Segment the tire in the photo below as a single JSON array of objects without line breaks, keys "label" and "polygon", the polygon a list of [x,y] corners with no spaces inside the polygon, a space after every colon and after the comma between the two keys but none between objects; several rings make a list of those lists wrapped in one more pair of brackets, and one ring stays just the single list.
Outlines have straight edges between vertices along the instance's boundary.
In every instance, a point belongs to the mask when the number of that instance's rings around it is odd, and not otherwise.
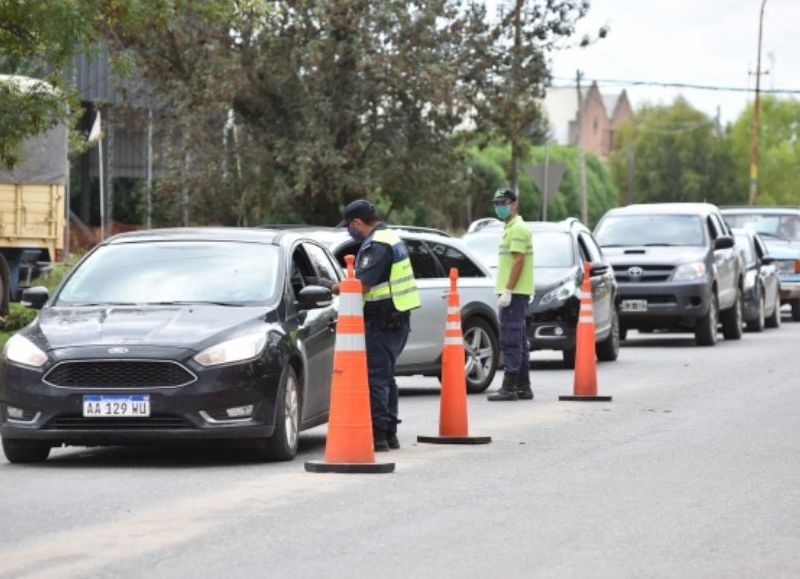
[{"label": "tire", "polygon": [[765,323],[766,328],[779,328],[781,325],[781,305],[780,300],[779,291],[776,291],[775,300],[775,305],[772,314],[766,318]]},{"label": "tire", "polygon": [[620,341],[625,341],[627,338],[628,329],[625,327],[620,327],[619,329],[619,333]]},{"label": "tire", "polygon": [[800,298],[791,300],[791,311],[792,321],[800,321]]},{"label": "tire", "polygon": [[480,318],[474,317],[464,320],[462,326],[466,358],[465,365],[467,388],[467,393],[480,393],[485,391],[492,382],[499,364],[500,354],[499,340],[489,323]]},{"label": "tire", "polygon": [[564,368],[571,369],[575,369],[576,348],[566,349],[562,351],[562,356],[563,364]]},{"label": "tire", "polygon": [[716,295],[712,293],[708,311],[706,315],[699,319],[695,328],[695,339],[698,346],[714,346],[717,342],[717,331],[718,319],[717,300]]},{"label": "tire", "polygon": [[721,313],[720,317],[722,325],[722,331],[723,335],[726,340],[740,340],[743,334],[743,298],[741,290],[737,288],[736,300],[733,306],[724,312]]},{"label": "tire", "polygon": [[293,459],[297,451],[299,440],[300,408],[300,388],[296,372],[291,365],[287,365],[280,382],[276,399],[276,416],[275,429],[273,435],[263,441],[263,446],[257,450],[257,456],[260,460],[275,461],[287,461]]},{"label": "tire", "polygon": [[765,311],[765,301],[763,291],[760,291],[758,303],[757,305],[758,313],[757,317],[753,320],[746,322],[746,328],[748,332],[763,332],[765,325],[765,320],[766,316]]},{"label": "tire", "polygon": [[49,444],[34,441],[11,439],[3,438],[2,445],[4,453],[9,462],[17,464],[43,462],[48,458],[51,448]]},{"label": "tire", "polygon": [[608,337],[604,341],[596,343],[596,354],[599,361],[614,361],[618,358],[620,347],[620,328],[618,311],[615,306],[612,310],[612,326]]}]

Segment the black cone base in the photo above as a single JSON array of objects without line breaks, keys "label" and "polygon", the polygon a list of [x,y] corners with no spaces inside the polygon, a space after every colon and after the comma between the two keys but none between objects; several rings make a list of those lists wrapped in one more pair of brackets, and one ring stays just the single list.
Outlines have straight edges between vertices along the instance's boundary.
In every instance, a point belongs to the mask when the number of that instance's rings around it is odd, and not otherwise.
[{"label": "black cone base", "polygon": [[305,463],[305,470],[309,472],[320,473],[344,473],[377,474],[390,473],[395,471],[395,463],[329,463],[317,461],[310,461]]},{"label": "black cone base", "polygon": [[444,444],[468,444],[472,445],[487,444],[491,442],[491,437],[487,436],[418,436],[417,441],[421,443]]},{"label": "black cone base", "polygon": [[560,401],[578,401],[601,402],[612,402],[612,396],[598,396],[576,395],[563,395],[558,397]]}]

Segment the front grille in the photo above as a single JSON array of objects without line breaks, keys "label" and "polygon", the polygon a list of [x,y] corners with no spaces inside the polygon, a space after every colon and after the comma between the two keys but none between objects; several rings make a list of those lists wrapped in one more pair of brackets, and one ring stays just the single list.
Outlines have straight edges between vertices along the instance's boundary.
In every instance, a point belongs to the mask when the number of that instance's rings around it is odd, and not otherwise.
[{"label": "front grille", "polygon": [[646,300],[650,304],[676,304],[677,302],[675,295],[625,295],[623,300]]},{"label": "front grille", "polygon": [[[664,265],[618,265],[614,267],[614,273],[617,281],[626,282],[659,282],[668,281],[674,270],[674,266]],[[630,269],[639,267],[641,270],[642,275],[637,277],[630,275]]]},{"label": "front grille", "polygon": [[139,429],[143,430],[156,429],[192,428],[195,426],[187,420],[179,416],[163,414],[155,414],[149,417],[100,418],[96,417],[86,418],[80,415],[64,415],[53,418],[45,425],[44,429],[77,430],[102,430]]},{"label": "front grille", "polygon": [[126,361],[110,360],[91,360],[59,363],[44,376],[44,381],[54,386],[69,388],[83,388],[92,389],[177,387],[194,382],[196,378],[190,371],[178,363],[165,361],[125,360]]}]

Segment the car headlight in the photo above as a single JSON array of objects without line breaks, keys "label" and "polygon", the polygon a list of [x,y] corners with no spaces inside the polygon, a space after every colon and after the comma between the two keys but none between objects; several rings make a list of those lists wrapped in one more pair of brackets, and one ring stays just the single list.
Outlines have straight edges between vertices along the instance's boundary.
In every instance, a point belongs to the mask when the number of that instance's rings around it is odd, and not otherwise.
[{"label": "car headlight", "polygon": [[707,269],[705,263],[701,262],[693,262],[680,265],[674,274],[673,279],[675,281],[691,281],[701,279],[706,276]]},{"label": "car headlight", "polygon": [[224,342],[208,348],[195,356],[193,360],[206,367],[249,360],[258,357],[263,350],[266,343],[266,337],[264,333],[243,336]]},{"label": "car headlight", "polygon": [[8,361],[32,367],[41,367],[46,363],[48,358],[46,354],[32,342],[23,336],[16,334],[9,339],[4,347],[3,354]]},{"label": "car headlight", "polygon": [[792,275],[800,271],[800,260],[778,260],[776,263],[779,273],[786,275]]},{"label": "car headlight", "polygon": [[554,302],[562,302],[574,295],[577,287],[574,280],[570,280],[558,287],[550,291],[543,296],[539,302],[540,306],[546,306]]}]

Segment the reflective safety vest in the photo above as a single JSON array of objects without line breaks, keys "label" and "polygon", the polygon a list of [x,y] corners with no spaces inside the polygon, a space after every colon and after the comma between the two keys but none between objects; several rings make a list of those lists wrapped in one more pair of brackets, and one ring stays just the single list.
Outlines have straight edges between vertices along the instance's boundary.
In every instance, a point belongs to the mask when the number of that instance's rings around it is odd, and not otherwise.
[{"label": "reflective safety vest", "polygon": [[406,246],[397,233],[389,229],[380,229],[373,232],[372,241],[382,243],[390,246],[392,250],[392,263],[388,281],[371,287],[369,291],[364,294],[365,302],[376,302],[391,299],[395,308],[399,311],[408,311],[420,307],[421,302]]}]

